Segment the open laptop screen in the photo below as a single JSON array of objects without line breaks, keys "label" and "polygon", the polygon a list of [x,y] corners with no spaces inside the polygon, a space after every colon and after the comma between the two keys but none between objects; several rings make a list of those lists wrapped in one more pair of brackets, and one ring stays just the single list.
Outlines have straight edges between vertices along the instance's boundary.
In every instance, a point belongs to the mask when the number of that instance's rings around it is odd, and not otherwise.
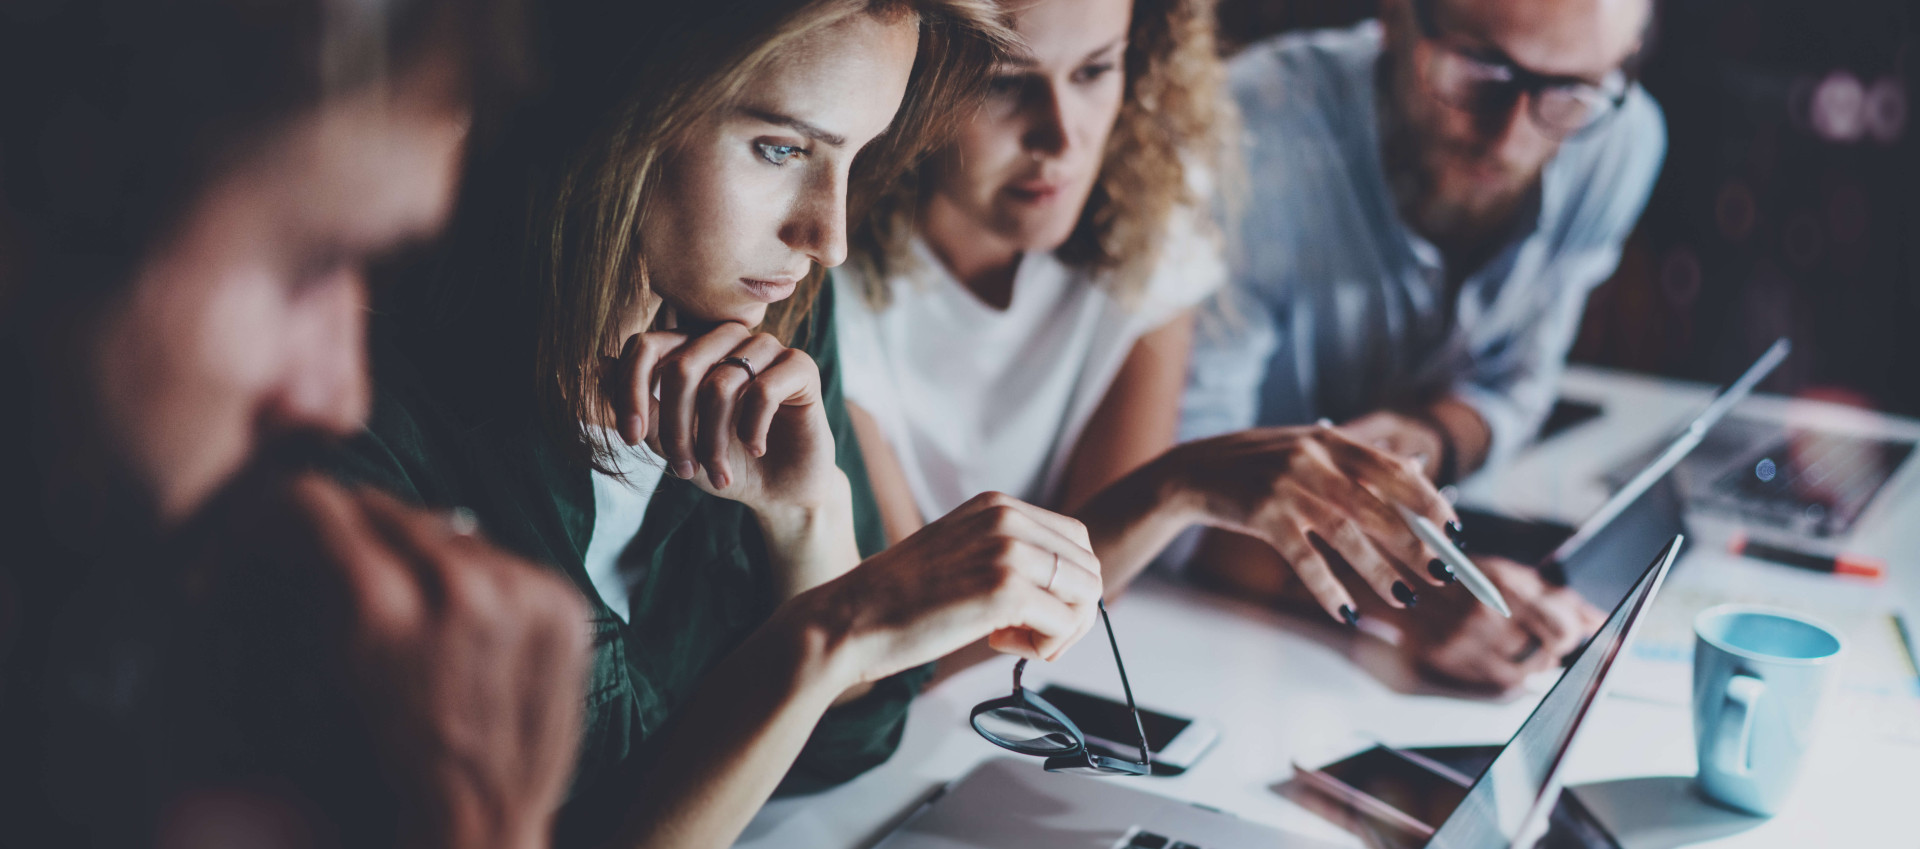
[{"label": "open laptop screen", "polygon": [[1591,535],[1585,544],[1566,555],[1565,561],[1549,561],[1542,566],[1551,581],[1569,586],[1591,603],[1603,610],[1617,605],[1645,574],[1636,559],[1622,553],[1656,551],[1675,536],[1686,532],[1684,501],[1674,475],[1670,473],[1661,478],[1615,516],[1611,522]]},{"label": "open laptop screen", "polygon": [[1631,592],[1626,595],[1580,657],[1549,692],[1428,843],[1430,849],[1506,849],[1531,828],[1542,809],[1551,804],[1559,788],[1555,777],[1581,721],[1598,695],[1603,679],[1677,555],[1682,538],[1676,536],[1645,570]]}]

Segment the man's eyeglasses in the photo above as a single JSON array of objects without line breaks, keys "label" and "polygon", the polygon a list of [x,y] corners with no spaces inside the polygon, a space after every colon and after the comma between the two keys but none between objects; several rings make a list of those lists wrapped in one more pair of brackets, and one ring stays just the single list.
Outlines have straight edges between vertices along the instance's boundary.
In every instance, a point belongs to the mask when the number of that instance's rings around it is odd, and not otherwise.
[{"label": "man's eyeglasses", "polygon": [[1027,659],[1022,659],[1014,666],[1012,695],[980,703],[972,711],[971,722],[977,732],[994,744],[1018,753],[1046,758],[1044,768],[1049,771],[1109,775],[1147,775],[1151,773],[1151,755],[1104,603],[1099,602],[1099,612],[1107,633],[1129,709],[1138,733],[1141,758],[1137,763],[1096,753],[1089,749],[1085,735],[1062,711],[1039,696],[1024,689],[1021,682]]},{"label": "man's eyeglasses", "polygon": [[1423,37],[1434,45],[1434,56],[1426,68],[1425,83],[1437,98],[1453,107],[1478,114],[1504,113],[1522,93],[1529,95],[1529,115],[1537,127],[1548,136],[1564,139],[1600,123],[1623,107],[1633,82],[1625,71],[1612,70],[1599,85],[1582,79],[1543,75],[1507,61],[1495,61],[1472,56],[1439,42],[1442,34],[1436,17],[1436,0],[1413,0],[1411,5]]}]

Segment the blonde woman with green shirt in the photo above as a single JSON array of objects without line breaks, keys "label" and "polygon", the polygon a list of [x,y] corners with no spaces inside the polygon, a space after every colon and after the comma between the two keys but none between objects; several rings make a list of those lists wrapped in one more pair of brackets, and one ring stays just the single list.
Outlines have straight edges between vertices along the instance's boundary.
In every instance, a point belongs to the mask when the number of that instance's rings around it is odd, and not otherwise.
[{"label": "blonde woman with green shirt", "polygon": [[713,846],[728,844],[777,785],[816,787],[850,778],[891,753],[927,662],[980,638],[1021,657],[1055,658],[1090,628],[1100,594],[1099,568],[1078,523],[998,495],[981,496],[886,551],[839,391],[839,362],[823,271],[845,259],[848,210],[901,170],[972,101],[1008,40],[993,6],[968,0],[759,0],[606,4],[567,0],[544,7],[551,78],[532,106],[485,123],[500,130],[478,147],[433,286],[410,289],[380,330],[373,425],[336,468],[420,502],[467,508],[490,539],[566,574],[592,603],[595,654],[580,768],[562,820],[562,845]]}]

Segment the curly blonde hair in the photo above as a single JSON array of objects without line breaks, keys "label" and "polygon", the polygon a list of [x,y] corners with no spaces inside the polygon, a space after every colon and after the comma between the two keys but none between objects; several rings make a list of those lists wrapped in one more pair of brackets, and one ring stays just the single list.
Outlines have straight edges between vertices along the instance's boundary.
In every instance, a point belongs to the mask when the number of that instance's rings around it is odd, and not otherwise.
[{"label": "curly blonde hair", "polygon": [[[1212,199],[1201,196],[1203,180],[1221,180],[1233,166],[1232,143],[1239,122],[1225,87],[1226,73],[1215,39],[1215,0],[1134,0],[1125,58],[1126,94],[1103,153],[1101,169],[1074,230],[1055,253],[1063,262],[1097,272],[1099,281],[1124,303],[1136,303],[1160,257],[1171,215],[1181,206],[1207,213]],[[911,242],[934,168],[943,157],[935,155],[901,177],[873,205],[852,236],[856,262],[866,281],[864,295],[877,310],[890,302],[889,277],[912,268]]]}]

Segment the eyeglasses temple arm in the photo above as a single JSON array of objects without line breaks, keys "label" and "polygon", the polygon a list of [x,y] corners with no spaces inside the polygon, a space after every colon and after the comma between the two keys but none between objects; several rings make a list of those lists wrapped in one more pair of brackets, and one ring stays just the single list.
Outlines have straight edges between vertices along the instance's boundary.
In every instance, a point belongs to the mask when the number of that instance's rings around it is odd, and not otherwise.
[{"label": "eyeglasses temple arm", "polygon": [[1142,722],[1131,691],[1130,685],[1106,608],[1103,599],[1096,602],[1107,634],[1122,684],[1125,697],[1138,734],[1140,748],[1144,764],[1150,767],[1152,763],[1150,751]]}]

